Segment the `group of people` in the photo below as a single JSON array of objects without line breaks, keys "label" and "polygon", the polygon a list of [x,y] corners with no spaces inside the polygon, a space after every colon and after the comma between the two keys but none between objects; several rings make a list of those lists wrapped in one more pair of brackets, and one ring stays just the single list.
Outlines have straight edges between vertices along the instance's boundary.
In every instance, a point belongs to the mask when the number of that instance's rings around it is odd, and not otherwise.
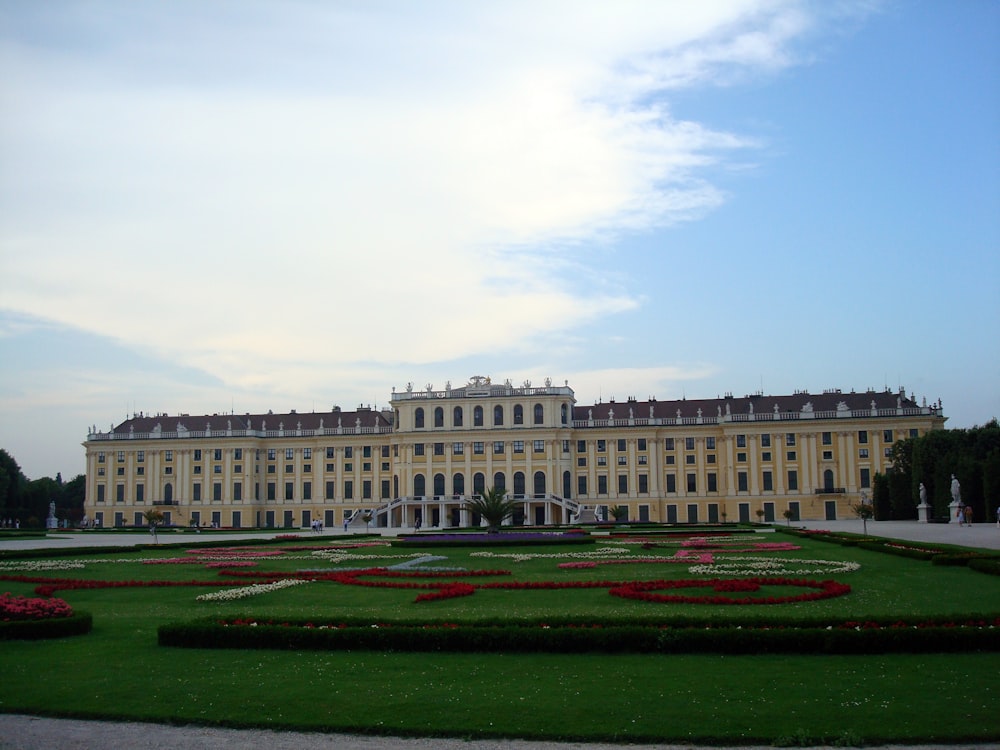
[{"label": "group of people", "polygon": [[19,519],[15,518],[6,518],[4,519],[0,519],[0,527],[4,528],[19,529],[20,527],[20,523]]},{"label": "group of people", "polygon": [[314,519],[311,523],[311,528],[314,533],[322,533],[324,527],[322,519]]}]

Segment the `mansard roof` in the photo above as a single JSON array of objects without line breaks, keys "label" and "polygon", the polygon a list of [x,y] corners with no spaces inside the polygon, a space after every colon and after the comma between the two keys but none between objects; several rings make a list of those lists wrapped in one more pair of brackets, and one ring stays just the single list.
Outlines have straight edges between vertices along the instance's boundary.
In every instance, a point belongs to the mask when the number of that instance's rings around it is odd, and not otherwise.
[{"label": "mansard roof", "polygon": [[803,392],[779,396],[753,394],[741,397],[728,396],[711,399],[649,400],[641,401],[630,399],[624,402],[609,401],[590,405],[574,405],[574,420],[601,419],[626,419],[632,417],[664,419],[711,417],[768,413],[833,412],[846,408],[852,411],[915,408],[919,405],[902,392],[875,391],[843,393],[839,389],[818,394]]},{"label": "mansard roof", "polygon": [[365,408],[354,411],[337,411],[300,413],[293,411],[286,413],[190,415],[146,415],[140,414],[126,420],[114,428],[113,432],[119,434],[132,432],[141,433],[191,431],[262,430],[317,430],[323,428],[352,427],[360,426],[364,428],[389,426],[389,422],[381,412]]}]

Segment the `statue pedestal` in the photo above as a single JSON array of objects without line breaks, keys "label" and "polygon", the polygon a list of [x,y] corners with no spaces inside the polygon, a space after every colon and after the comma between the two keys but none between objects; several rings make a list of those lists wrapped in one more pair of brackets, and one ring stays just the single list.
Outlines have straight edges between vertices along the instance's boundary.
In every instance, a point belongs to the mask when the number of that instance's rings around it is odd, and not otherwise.
[{"label": "statue pedestal", "polygon": [[927,523],[930,521],[932,506],[925,502],[920,504],[917,506],[918,514],[918,522],[923,523]]},{"label": "statue pedestal", "polygon": [[958,510],[961,506],[959,501],[953,501],[949,505],[949,523],[962,523],[963,519],[958,516]]},{"label": "statue pedestal", "polygon": [[50,530],[58,528],[58,521],[55,517],[50,517],[46,519],[46,528]]}]

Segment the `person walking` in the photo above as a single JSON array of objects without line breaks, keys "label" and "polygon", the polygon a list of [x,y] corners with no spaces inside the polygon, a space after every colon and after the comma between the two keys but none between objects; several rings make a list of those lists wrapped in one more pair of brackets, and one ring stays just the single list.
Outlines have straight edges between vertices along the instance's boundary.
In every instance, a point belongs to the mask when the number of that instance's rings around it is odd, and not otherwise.
[{"label": "person walking", "polygon": [[966,505],[964,509],[965,520],[967,525],[971,527],[973,518],[973,510],[971,505]]}]

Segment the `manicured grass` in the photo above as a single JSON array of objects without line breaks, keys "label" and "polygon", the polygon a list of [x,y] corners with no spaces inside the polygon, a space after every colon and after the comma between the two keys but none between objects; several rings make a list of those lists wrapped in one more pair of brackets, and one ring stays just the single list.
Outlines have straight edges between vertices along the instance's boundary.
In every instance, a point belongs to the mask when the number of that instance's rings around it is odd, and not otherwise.
[{"label": "manicured grass", "polygon": [[[968,570],[805,539],[799,551],[746,554],[786,560],[854,560],[861,570],[828,576],[853,586],[850,595],[821,602],[753,607],[709,605],[660,605],[614,598],[604,590],[536,591],[481,591],[464,598],[415,605],[416,591],[313,583],[228,603],[195,602],[195,597],[222,586],[77,590],[55,594],[95,617],[92,634],[49,641],[0,642],[0,707],[1,711],[86,717],[401,734],[703,743],[707,744],[991,741],[1000,739],[997,686],[999,653],[844,656],[599,655],[232,651],[165,648],[156,645],[157,626],[211,614],[285,618],[371,615],[374,623],[419,617],[462,621],[503,615],[522,619],[553,615],[655,619],[682,613],[730,620],[751,614],[773,618],[826,615],[844,618],[1000,612],[1000,578]],[[449,559],[437,565],[511,570],[514,580],[641,580],[692,577],[686,564],[607,565],[587,570],[558,569],[556,557],[525,560],[472,556],[472,549],[426,551]],[[30,573],[38,576],[111,580],[223,580],[200,565],[142,565],[139,559],[182,556],[184,547],[102,555],[131,562],[88,562],[83,570]],[[285,558],[263,558],[252,571],[332,567],[323,561]],[[580,550],[546,546],[512,550],[529,554],[561,554]],[[358,554],[413,555],[420,549],[357,549]],[[35,585],[1,581],[0,589],[31,596]],[[372,561],[346,561],[333,567],[359,567]],[[655,548],[641,554],[672,555],[671,549]]]}]

